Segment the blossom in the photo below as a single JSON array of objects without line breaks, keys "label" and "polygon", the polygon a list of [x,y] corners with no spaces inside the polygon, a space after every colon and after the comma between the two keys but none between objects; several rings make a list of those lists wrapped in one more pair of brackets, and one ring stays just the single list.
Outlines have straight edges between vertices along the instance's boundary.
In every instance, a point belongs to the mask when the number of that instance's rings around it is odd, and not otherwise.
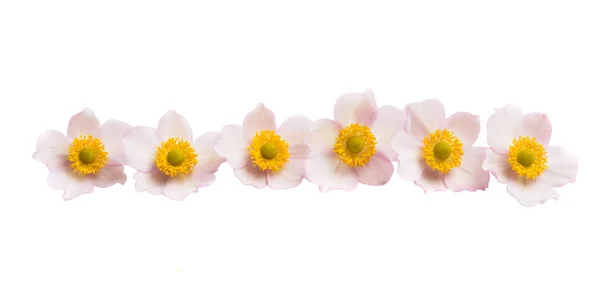
[{"label": "blossom", "polygon": [[339,189],[349,191],[355,189],[359,182],[363,184],[378,186],[386,184],[393,174],[393,165],[391,161],[396,155],[389,142],[395,134],[404,128],[407,119],[406,112],[392,106],[384,106],[378,108],[372,90],[367,90],[363,93],[350,93],[340,96],[337,100],[334,107],[334,120],[326,119],[317,120],[306,141],[312,150],[306,165],[306,175],[308,180],[318,185],[322,192]]},{"label": "blossom", "polygon": [[397,173],[403,179],[414,182],[426,192],[444,191],[448,189],[455,191],[473,191],[487,189],[489,182],[489,173],[482,169],[481,165],[485,156],[485,147],[472,147],[478,137],[480,130],[480,121],[478,116],[463,112],[459,112],[447,118],[443,104],[439,100],[430,99],[409,104],[404,108],[410,118],[405,131],[400,132],[393,138],[392,146],[397,153]]},{"label": "blossom", "polygon": [[267,186],[273,189],[288,189],[299,185],[304,178],[305,159],[310,151],[304,140],[314,122],[304,116],[292,116],[285,121],[277,128],[276,120],[274,114],[262,104],[258,104],[256,108],[246,115],[242,125],[228,125],[223,128],[215,146],[216,152],[225,158],[234,171],[234,175],[245,185],[251,185],[257,188],[263,188]]},{"label": "blossom", "polygon": [[33,159],[46,165],[49,171],[47,182],[52,188],[63,190],[63,200],[69,200],[86,193],[92,193],[95,187],[106,188],[118,183],[122,185],[126,182],[127,178],[125,174],[123,165],[127,163],[123,153],[121,138],[122,134],[132,126],[117,120],[109,120],[100,126],[99,121],[92,110],[85,107],[81,112],[77,113],[70,119],[67,130],[67,135],[55,130],[45,131],[38,138],[35,151],[33,155]]},{"label": "blossom", "polygon": [[524,206],[529,207],[544,203],[551,199],[558,200],[560,195],[552,188],[563,186],[570,182],[575,182],[578,169],[578,163],[575,156],[561,147],[555,146],[549,146],[552,130],[551,124],[545,113],[531,113],[524,115],[520,107],[509,104],[497,110],[487,121],[487,139],[491,149],[487,150],[485,159],[483,163],[483,169],[488,170],[494,175],[499,183],[506,184],[508,193]]},{"label": "blossom", "polygon": [[134,176],[136,181],[135,188],[138,192],[146,191],[151,194],[162,194],[174,200],[183,200],[193,192],[197,192],[198,188],[207,186],[213,183],[215,179],[215,173],[224,159],[217,155],[214,149],[214,142],[219,132],[208,132],[193,140],[192,130],[186,119],[171,109],[159,120],[157,128],[137,126],[127,131],[123,137],[123,144],[130,166],[138,170]]}]

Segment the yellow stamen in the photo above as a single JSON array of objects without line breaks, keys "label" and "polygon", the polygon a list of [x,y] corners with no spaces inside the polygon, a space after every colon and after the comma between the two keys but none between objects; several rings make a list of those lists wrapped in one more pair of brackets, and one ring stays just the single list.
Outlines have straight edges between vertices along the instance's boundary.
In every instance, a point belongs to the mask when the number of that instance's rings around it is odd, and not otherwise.
[{"label": "yellow stamen", "polygon": [[428,166],[433,169],[443,173],[447,173],[453,168],[460,166],[462,161],[462,156],[464,155],[463,148],[463,143],[451,132],[445,129],[441,130],[436,130],[423,139],[423,156]]},{"label": "yellow stamen", "polygon": [[108,162],[108,154],[105,149],[104,144],[97,138],[95,138],[91,135],[86,136],[80,135],[79,137],[75,138],[68,150],[68,155],[67,159],[71,162],[71,168],[80,175],[97,174]]},{"label": "yellow stamen", "polygon": [[536,138],[520,136],[520,137],[513,139],[512,145],[510,146],[508,156],[508,161],[512,168],[519,176],[523,176],[529,179],[534,179],[542,174],[547,168],[547,160],[546,151],[543,145],[536,141]]},{"label": "yellow stamen", "polygon": [[198,161],[196,152],[189,142],[180,138],[170,138],[166,141],[161,143],[156,150],[155,163],[158,169],[166,175],[170,177],[185,176],[193,172]]},{"label": "yellow stamen", "polygon": [[269,170],[275,172],[281,170],[288,161],[290,156],[288,143],[272,130],[264,130],[256,133],[247,149],[249,153],[254,166],[259,167],[262,171]]},{"label": "yellow stamen", "polygon": [[337,159],[352,167],[361,167],[369,163],[370,159],[376,152],[376,139],[367,125],[351,124],[340,130],[336,140],[333,151],[338,154]]}]

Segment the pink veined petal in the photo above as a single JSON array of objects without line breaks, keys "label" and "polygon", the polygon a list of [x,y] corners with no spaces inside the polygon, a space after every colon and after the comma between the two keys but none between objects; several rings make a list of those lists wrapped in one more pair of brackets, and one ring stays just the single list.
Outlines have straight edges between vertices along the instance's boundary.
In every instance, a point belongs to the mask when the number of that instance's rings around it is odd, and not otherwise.
[{"label": "pink veined petal", "polygon": [[444,175],[440,172],[434,170],[428,167],[426,167],[423,172],[419,180],[415,181],[415,184],[421,187],[424,191],[426,193],[445,191],[447,188],[444,182]]},{"label": "pink veined petal", "polygon": [[205,187],[213,183],[215,179],[215,175],[213,174],[200,171],[196,171],[190,175],[183,177],[169,178],[162,193],[166,196],[176,201],[180,201],[188,197],[192,193],[196,193],[199,187]]},{"label": "pink veined petal", "polygon": [[337,100],[334,107],[334,119],[340,126],[345,127],[351,124],[355,123],[371,125],[369,120],[377,109],[377,104],[373,93],[369,88],[363,93],[359,93],[359,92],[343,94]]},{"label": "pink veined petal", "polygon": [[155,161],[156,149],[160,144],[157,136],[157,132],[155,129],[147,127],[134,127],[124,133],[122,142],[125,155],[129,165],[140,171],[149,172],[155,167]]},{"label": "pink veined petal", "polygon": [[377,146],[376,151],[384,153],[390,161],[397,156],[390,143],[393,137],[399,132],[405,129],[408,118],[406,112],[393,106],[382,106],[372,115],[370,123],[373,125],[371,129],[376,138]]},{"label": "pink veined petal", "polygon": [[187,141],[192,141],[193,137],[192,130],[187,120],[182,116],[173,110],[169,110],[159,121],[157,128],[157,134],[160,142],[166,141],[170,138],[180,138]]},{"label": "pink veined petal", "polygon": [[298,186],[302,182],[304,174],[305,164],[305,160],[290,159],[284,166],[282,170],[275,172],[267,171],[267,182],[270,188],[275,189],[287,189],[292,188]]},{"label": "pink veined petal", "polygon": [[356,174],[356,170],[338,160],[336,155],[334,152],[328,153],[316,153],[312,152],[306,162],[305,174],[308,180],[317,185],[322,192],[326,192],[332,190],[341,190],[352,191],[358,186],[358,180]]},{"label": "pink veined petal", "polygon": [[243,129],[244,138],[249,141],[253,138],[258,131],[267,130],[276,130],[276,120],[274,115],[272,111],[265,107],[261,102],[254,110],[245,116],[244,120],[242,125]]},{"label": "pink veined petal", "polygon": [[449,189],[456,192],[464,190],[471,191],[484,190],[488,188],[490,177],[489,172],[482,169],[482,163],[486,156],[486,148],[480,147],[465,147],[463,156],[461,166],[453,169],[444,176],[444,182]]},{"label": "pink veined petal", "polygon": [[501,108],[497,109],[495,113],[491,115],[486,124],[487,130],[487,142],[494,151],[501,154],[506,154],[514,138],[518,136],[520,130],[523,124],[523,114],[521,108],[513,104],[508,104]]},{"label": "pink veined petal", "polygon": [[397,170],[398,176],[407,181],[417,181],[421,177],[426,166],[427,166],[422,155],[422,144],[416,140],[412,136],[402,130],[392,140],[391,144],[397,155],[396,159],[398,160]]},{"label": "pink veined petal", "polygon": [[422,139],[430,133],[436,130],[445,128],[446,124],[445,109],[442,103],[436,99],[428,99],[426,100],[406,105],[405,110],[409,117],[407,127],[407,131],[418,140]]},{"label": "pink veined petal", "polygon": [[82,194],[93,193],[94,187],[89,177],[90,176],[83,176],[79,175],[71,170],[69,166],[59,168],[53,168],[50,172],[48,176],[47,181],[50,186],[55,189],[63,190],[63,200],[70,200]]},{"label": "pink veined petal", "polygon": [[545,146],[549,144],[552,132],[552,127],[550,122],[546,114],[540,113],[529,113],[523,117],[523,122],[522,127],[519,134],[523,136],[535,137],[538,142]]},{"label": "pink veined petal", "polygon": [[238,125],[226,125],[222,130],[215,142],[215,150],[220,156],[224,157],[229,164],[234,169],[242,168],[248,165],[250,161],[250,157],[247,149],[249,145],[249,141],[244,138],[243,133],[242,126]]},{"label": "pink veined petal", "polygon": [[317,121],[316,121],[308,136],[306,138],[306,142],[309,146],[312,152],[324,151],[327,152],[332,152],[337,138],[341,129],[341,128],[335,121],[327,119],[322,119]]},{"label": "pink veined petal", "polygon": [[546,148],[547,152],[547,165],[548,167],[544,173],[537,178],[538,181],[551,187],[560,187],[570,182],[575,183],[578,170],[578,162],[576,158],[573,154],[558,146],[551,146]]},{"label": "pink veined petal", "polygon": [[252,164],[248,164],[246,167],[234,170],[234,175],[245,185],[250,185],[256,188],[261,189],[267,186],[267,182],[266,173],[257,167]]},{"label": "pink veined petal", "polygon": [[552,199],[558,200],[560,195],[549,186],[540,182],[520,179],[517,180],[512,180],[508,183],[507,188],[508,193],[512,196],[522,205],[526,207],[532,207],[539,204],[543,204]]},{"label": "pink veined petal", "polygon": [[193,143],[193,146],[197,154],[197,161],[196,170],[201,170],[205,172],[211,173],[215,173],[223,162],[225,162],[226,158],[222,157],[216,152],[214,147],[219,136],[219,132],[208,132],[198,137]]},{"label": "pink veined petal", "polygon": [[497,181],[502,184],[506,184],[511,180],[516,179],[517,175],[513,170],[508,162],[508,156],[505,154],[500,154],[491,149],[486,149],[486,156],[482,164],[482,169],[488,171],[493,175],[494,175]]},{"label": "pink veined petal", "polygon": [[132,126],[119,120],[111,119],[106,122],[101,126],[99,130],[100,134],[99,137],[104,145],[106,150],[108,153],[109,165],[127,165],[127,160],[123,148],[123,136],[125,132],[132,128]]},{"label": "pink veined petal", "polygon": [[392,162],[388,159],[386,155],[382,153],[377,153],[370,159],[369,163],[363,166],[356,169],[358,181],[361,183],[374,186],[381,186],[387,184],[393,174],[394,168]]},{"label": "pink veined petal", "polygon": [[69,164],[67,157],[70,144],[62,133],[52,130],[54,131],[47,131],[42,133],[39,137],[36,144],[36,150],[33,155],[34,160],[44,163],[50,170],[57,168],[68,166]]},{"label": "pink veined petal", "polygon": [[310,133],[314,123],[309,119],[303,116],[294,116],[289,118],[279,127],[278,132],[285,141],[289,144],[289,148],[290,158],[306,158],[310,152],[310,148],[305,142],[305,140]]},{"label": "pink veined petal", "polygon": [[67,134],[67,138],[71,141],[75,138],[81,135],[89,135],[94,133],[100,126],[99,121],[92,110],[88,108],[84,108],[84,110],[74,115],[70,120],[68,125]]},{"label": "pink veined petal", "polygon": [[465,112],[458,112],[453,115],[447,119],[447,124],[446,129],[453,132],[456,137],[460,139],[464,146],[472,146],[476,141],[479,135],[480,131],[480,121],[479,116],[475,115]]},{"label": "pink veined petal", "polygon": [[141,192],[145,191],[151,194],[157,195],[162,194],[167,181],[169,180],[169,177],[161,172],[156,168],[149,172],[145,172],[139,171],[135,173],[134,178],[136,180],[135,187],[136,191]]},{"label": "pink veined petal", "polygon": [[96,174],[90,176],[93,185],[97,187],[103,188],[107,188],[117,183],[124,185],[127,179],[127,175],[124,172],[124,167],[121,165],[108,165],[103,168]]}]

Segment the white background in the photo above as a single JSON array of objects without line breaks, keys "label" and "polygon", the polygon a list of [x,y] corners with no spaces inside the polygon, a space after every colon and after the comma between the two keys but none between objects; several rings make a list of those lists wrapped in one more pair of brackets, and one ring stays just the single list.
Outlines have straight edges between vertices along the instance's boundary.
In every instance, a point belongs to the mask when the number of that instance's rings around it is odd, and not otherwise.
[{"label": "white background", "polygon": [[[3,183],[0,196],[0,282],[578,282],[600,282],[600,194],[598,187],[599,151],[597,98],[600,92],[600,9],[598,1],[406,1],[402,2],[302,1],[237,1],[13,1],[0,1],[1,176]],[[486,145],[485,122],[496,106],[517,102],[526,111],[548,112],[554,130],[551,144],[564,146],[579,158],[578,182],[558,189],[562,199],[532,208],[521,207],[492,176],[489,191],[473,193],[437,193],[426,196],[419,187],[395,177],[384,187],[361,186],[355,191],[322,193],[310,182],[285,192],[242,186],[225,163],[217,173],[217,182],[179,203],[162,196],[135,192],[131,168],[129,182],[66,201],[46,184],[47,168],[31,159],[39,133],[48,129],[65,131],[70,116],[90,106],[102,122],[115,117],[134,125],[155,126],[166,110],[175,109],[189,120],[196,134],[219,130],[224,124],[239,123],[260,101],[275,112],[279,123],[293,114],[303,114],[314,120],[333,117],[333,106],[338,95],[370,88],[374,91],[379,105],[391,104],[399,107],[428,98],[438,98],[446,104],[447,112],[466,111],[481,115],[483,131],[477,145]]]}]

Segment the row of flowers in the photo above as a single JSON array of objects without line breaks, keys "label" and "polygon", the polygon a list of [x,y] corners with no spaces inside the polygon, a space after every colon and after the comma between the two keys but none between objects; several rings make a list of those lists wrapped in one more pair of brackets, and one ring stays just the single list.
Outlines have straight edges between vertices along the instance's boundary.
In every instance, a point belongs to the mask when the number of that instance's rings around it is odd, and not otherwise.
[{"label": "row of flowers", "polygon": [[189,122],[172,109],[160,119],[156,128],[133,126],[118,120],[109,120],[101,125],[92,110],[87,108],[71,117],[66,135],[58,131],[46,131],[40,135],[33,158],[49,168],[48,183],[53,188],[63,190],[63,199],[68,200],[85,193],[91,193],[95,187],[105,188],[127,180],[123,165],[135,167],[135,189],[157,195],[162,194],[174,200],[182,200],[202,187],[211,185],[215,180],[215,173],[225,161],[241,183],[259,188],[286,189],[298,186],[304,178],[317,185],[322,192],[338,189],[351,191],[360,183],[375,186],[385,185],[394,174],[394,161],[398,176],[419,186],[426,192],[445,191],[475,191],[488,189],[491,172],[499,183],[506,184],[508,193],[525,206],[533,206],[560,197],[553,189],[575,181],[578,168],[576,157],[559,146],[549,146],[552,129],[547,116],[541,113],[524,114],[518,106],[510,104],[496,110],[486,122],[488,148],[473,146],[480,133],[480,120],[478,116],[462,111],[447,117],[442,103],[434,99],[408,104],[403,110],[392,106],[378,106],[371,89],[361,93],[349,93],[339,97],[334,107],[334,119],[322,119],[314,122],[303,116],[293,116],[278,126],[274,114],[262,104],[246,115],[241,125],[227,125],[219,132],[207,132],[194,139]]}]

